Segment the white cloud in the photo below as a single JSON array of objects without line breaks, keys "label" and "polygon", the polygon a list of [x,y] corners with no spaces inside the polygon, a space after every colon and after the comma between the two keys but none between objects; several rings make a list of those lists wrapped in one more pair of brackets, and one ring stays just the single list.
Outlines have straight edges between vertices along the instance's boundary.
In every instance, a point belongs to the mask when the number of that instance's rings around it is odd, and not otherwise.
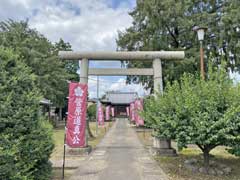
[{"label": "white cloud", "polygon": [[42,33],[48,37],[51,41],[55,42],[62,38],[66,41],[70,42],[73,46],[73,50],[116,50],[116,45],[115,40],[117,37],[117,30],[121,30],[131,25],[132,20],[128,13],[129,9],[125,8],[121,8],[113,9],[106,5],[105,1],[101,0],[87,0],[89,1],[81,0],[63,0],[61,5],[55,6],[47,4],[44,8],[40,9],[36,16],[35,16],[30,19],[30,23],[31,27],[35,28]]},{"label": "white cloud", "polygon": [[128,13],[130,11],[130,7],[126,6],[124,2],[117,8],[113,8],[109,6],[109,0],[40,0],[0,0],[0,20],[5,20],[10,18],[16,20],[20,20],[29,19],[30,26],[37,29],[41,33],[45,35],[50,41],[55,42],[62,38],[72,44],[74,50],[116,50],[116,45],[115,40],[117,37],[117,30],[122,30],[131,25],[132,20]]},{"label": "white cloud", "polygon": [[[117,31],[122,30],[131,25],[132,20],[128,13],[130,9],[125,7],[121,7],[116,9],[111,9],[113,8],[107,6],[106,0],[63,0],[60,5],[56,6],[52,4],[46,3],[38,12],[35,16],[31,18],[29,22],[31,27],[35,28],[46,36],[50,41],[55,42],[62,38],[71,44],[74,50],[89,51],[116,50],[116,45]],[[101,62],[102,66],[120,66],[120,64],[115,62]],[[97,66],[100,64],[97,62],[93,65]]]},{"label": "white cloud", "polygon": [[[119,2],[113,2],[112,0],[0,0],[0,20],[5,20],[10,18],[16,20],[22,20],[29,19],[30,28],[35,28],[52,42],[56,42],[61,38],[70,43],[74,50],[90,51],[111,50],[116,50],[116,46],[117,30],[123,30],[131,25],[132,20],[128,13],[135,4],[135,0],[126,0]],[[118,82],[108,82],[112,79],[108,79],[101,77],[100,80],[100,96],[104,94],[105,92],[110,90],[127,91],[135,91],[142,95],[145,93],[142,86],[134,84],[130,85],[125,85],[125,76],[114,80]],[[120,67],[120,62],[113,62],[109,61],[105,62],[91,62],[91,67],[103,67],[107,68],[114,67]],[[96,97],[96,77],[92,77],[89,81],[89,85],[90,97]],[[117,7],[111,7],[117,3]]]},{"label": "white cloud", "polygon": [[54,0],[53,1],[49,0],[40,0],[42,1],[36,0],[0,0],[0,21],[10,19],[17,20],[21,20],[32,19],[30,18],[34,15],[35,11],[43,8],[48,4],[54,4]]}]

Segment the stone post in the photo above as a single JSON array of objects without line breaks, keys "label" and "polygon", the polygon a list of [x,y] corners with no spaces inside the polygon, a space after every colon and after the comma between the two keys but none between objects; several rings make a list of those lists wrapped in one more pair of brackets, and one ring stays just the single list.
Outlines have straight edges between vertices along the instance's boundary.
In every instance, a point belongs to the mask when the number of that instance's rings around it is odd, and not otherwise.
[{"label": "stone post", "polygon": [[81,60],[80,75],[80,83],[85,84],[89,83],[88,82],[88,68],[89,64],[88,59],[85,58]]},{"label": "stone post", "polygon": [[[88,84],[88,71],[89,63],[88,59],[85,58],[81,60],[80,73],[80,83],[83,84]],[[87,136],[88,136],[87,128],[85,128],[85,143],[86,143],[85,145],[87,148],[88,144],[88,140]],[[87,117],[86,120],[87,122]]]},{"label": "stone post", "polygon": [[[171,146],[171,141],[170,139],[166,139],[162,138],[153,137],[153,146],[154,154],[165,155],[170,156],[174,156],[176,155],[176,151]],[[154,59],[153,62],[154,80],[154,93],[158,93],[159,91],[163,96],[163,85],[162,68],[162,64],[160,59]]]},{"label": "stone post", "polygon": [[154,93],[159,92],[162,94],[163,92],[163,87],[162,72],[162,64],[160,59],[154,59],[153,62],[154,79]]}]

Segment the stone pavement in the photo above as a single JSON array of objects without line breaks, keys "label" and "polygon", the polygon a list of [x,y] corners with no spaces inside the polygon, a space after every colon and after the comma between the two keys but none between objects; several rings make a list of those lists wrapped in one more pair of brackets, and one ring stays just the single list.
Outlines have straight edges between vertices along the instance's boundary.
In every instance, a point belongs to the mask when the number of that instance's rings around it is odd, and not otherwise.
[{"label": "stone pavement", "polygon": [[83,160],[79,167],[72,176],[69,180],[168,180],[167,176],[151,157],[149,153],[145,150],[143,146],[140,142],[135,132],[128,124],[128,120],[119,118],[114,125],[106,135],[96,149],[84,162]]}]

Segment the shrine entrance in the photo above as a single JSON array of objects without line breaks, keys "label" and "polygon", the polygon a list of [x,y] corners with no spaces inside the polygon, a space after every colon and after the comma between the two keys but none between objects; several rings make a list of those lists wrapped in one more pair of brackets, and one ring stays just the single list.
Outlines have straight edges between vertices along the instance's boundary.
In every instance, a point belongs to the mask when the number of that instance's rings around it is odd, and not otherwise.
[{"label": "shrine entrance", "polygon": [[[154,92],[163,92],[162,68],[162,60],[166,61],[173,60],[179,60],[183,59],[185,55],[183,51],[132,51],[110,52],[81,52],[63,51],[59,51],[59,58],[63,60],[77,60],[81,61],[80,78],[80,83],[87,84],[89,75],[104,76],[119,76],[138,75],[145,76],[143,75],[153,76],[154,82]],[[126,69],[120,68],[99,68],[101,69],[95,68],[89,68],[89,60],[104,61],[108,60],[111,61],[117,61],[121,60],[128,61],[152,61],[153,63],[152,68],[130,68]]]},{"label": "shrine entrance", "polygon": [[[135,51],[105,52],[81,52],[63,51],[59,51],[59,58],[62,60],[76,60],[81,61],[80,76],[80,84],[88,84],[88,75],[101,76],[127,76],[131,75],[140,76],[153,76],[154,82],[154,92],[156,93],[158,92],[163,93],[162,65],[162,60],[167,61],[174,60],[174,61],[183,59],[185,55],[183,51]],[[108,60],[111,61],[152,61],[152,68],[130,68],[126,69],[122,68],[89,68],[89,60],[104,61]],[[166,142],[162,144],[168,144],[170,143]],[[86,142],[86,148],[87,146],[87,140]]]}]

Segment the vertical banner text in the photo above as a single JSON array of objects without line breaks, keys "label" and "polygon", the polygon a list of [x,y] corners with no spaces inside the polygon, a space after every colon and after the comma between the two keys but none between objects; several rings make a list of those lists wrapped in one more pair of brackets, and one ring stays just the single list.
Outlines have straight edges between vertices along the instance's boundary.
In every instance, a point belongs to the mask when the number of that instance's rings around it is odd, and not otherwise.
[{"label": "vertical banner text", "polygon": [[66,142],[68,146],[75,148],[84,147],[85,145],[85,135],[86,119],[87,99],[87,88],[88,90],[87,84],[71,83],[69,85],[69,90],[68,111],[67,125],[66,132]]}]

